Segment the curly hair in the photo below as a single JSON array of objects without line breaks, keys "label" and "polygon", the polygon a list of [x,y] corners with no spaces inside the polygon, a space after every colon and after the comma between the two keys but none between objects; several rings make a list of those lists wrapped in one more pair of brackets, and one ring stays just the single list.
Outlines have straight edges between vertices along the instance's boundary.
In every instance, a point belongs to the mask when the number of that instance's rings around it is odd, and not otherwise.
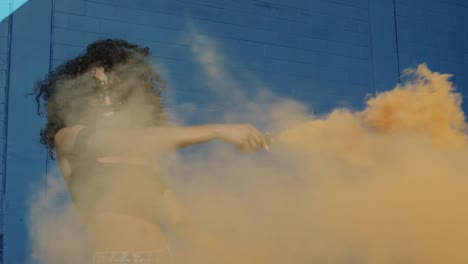
[{"label": "curly hair", "polygon": [[165,86],[159,75],[149,64],[150,53],[149,49],[120,39],[105,39],[89,44],[84,53],[62,64],[46,75],[44,79],[37,82],[35,88],[38,115],[43,116],[41,109],[41,101],[44,101],[47,121],[45,126],[40,133],[40,142],[45,145],[49,152],[49,156],[54,159],[53,151],[55,147],[54,140],[56,133],[64,127],[80,124],[76,113],[86,113],[90,98],[95,97],[98,90],[96,80],[90,76],[89,71],[96,67],[103,67],[106,72],[115,72],[121,81],[132,80],[125,86],[132,88],[121,89],[113,88],[115,96],[122,100],[128,99],[130,93],[140,92],[141,103],[152,106],[151,124],[156,125],[164,123],[162,92]]}]

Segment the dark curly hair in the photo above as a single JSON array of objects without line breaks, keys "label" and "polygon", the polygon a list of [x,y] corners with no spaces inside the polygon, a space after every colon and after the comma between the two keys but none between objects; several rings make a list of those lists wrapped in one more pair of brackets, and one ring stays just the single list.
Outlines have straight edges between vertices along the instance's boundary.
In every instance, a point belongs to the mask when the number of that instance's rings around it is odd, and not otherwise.
[{"label": "dark curly hair", "polygon": [[122,82],[131,79],[131,84],[128,84],[126,89],[113,88],[115,96],[122,100],[128,98],[130,93],[140,92],[141,103],[152,106],[153,113],[151,123],[155,125],[162,124],[165,119],[163,111],[162,93],[165,86],[159,75],[149,64],[150,53],[149,49],[120,39],[105,39],[89,44],[84,53],[64,63],[46,75],[44,79],[37,82],[35,88],[38,115],[43,116],[41,109],[41,101],[44,101],[47,123],[40,133],[40,142],[46,146],[49,152],[49,156],[54,159],[53,150],[55,146],[54,139],[57,132],[64,127],[80,124],[76,113],[85,113],[89,107],[89,99],[95,97],[98,90],[96,80],[90,76],[89,71],[95,67],[103,67],[106,72],[115,72]]}]

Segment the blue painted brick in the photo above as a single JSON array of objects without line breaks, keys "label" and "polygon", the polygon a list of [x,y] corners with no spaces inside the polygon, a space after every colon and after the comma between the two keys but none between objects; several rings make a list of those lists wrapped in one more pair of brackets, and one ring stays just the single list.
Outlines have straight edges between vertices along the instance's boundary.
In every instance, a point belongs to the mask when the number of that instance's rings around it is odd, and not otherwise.
[{"label": "blue painted brick", "polygon": [[116,8],[116,6],[112,5],[98,3],[87,1],[86,3],[85,1],[86,9],[86,16],[88,16],[98,18],[116,19],[117,15]]},{"label": "blue painted brick", "polygon": [[[6,86],[7,85],[0,85],[0,89],[2,92],[0,94],[0,102],[4,103],[5,102],[6,102],[5,94]],[[3,125],[1,121],[0,123],[2,125]]]},{"label": "blue painted brick", "polygon": [[167,0],[152,1],[142,0],[116,0],[116,5],[124,7],[133,8],[138,7],[138,9],[145,10],[160,12],[170,14],[174,14],[183,16],[186,15],[187,8],[188,4],[177,1]]},{"label": "blue painted brick", "polygon": [[188,5],[186,10],[185,15],[194,18],[205,19],[212,20],[216,21],[218,18],[220,14],[220,9],[216,7],[213,7],[201,5],[197,5],[191,4],[192,5]]},{"label": "blue painted brick", "polygon": [[76,30],[92,32],[99,32],[99,20],[95,18],[64,13],[56,12],[55,15],[54,26],[60,28],[72,29]]},{"label": "blue painted brick", "polygon": [[0,70],[0,85],[3,85],[5,88],[6,82],[6,70]]},{"label": "blue painted brick", "polygon": [[10,20],[6,19],[0,22],[0,36],[2,37],[6,37],[8,36],[9,26],[9,21]]},{"label": "blue painted brick", "polygon": [[[250,1],[250,3],[247,3],[253,5],[254,8],[251,10],[255,13],[259,15],[269,16],[279,18],[290,19],[296,17],[297,17],[298,10],[297,8],[293,8],[279,4],[274,3],[265,1],[260,1],[256,0],[254,1]],[[246,0],[241,0],[244,1]]]},{"label": "blue painted brick", "polygon": [[305,7],[307,2],[311,1],[315,1],[313,0],[296,0],[284,1],[270,0],[266,2],[270,2],[283,5],[284,6],[300,9]]},{"label": "blue painted brick", "polygon": [[6,81],[6,71],[2,71],[4,70],[0,71],[0,103],[4,103],[6,101],[5,97]]},{"label": "blue painted brick", "polygon": [[[254,41],[264,43],[275,43],[279,40],[281,36],[279,32],[268,31],[264,30],[254,29],[244,28],[246,29],[238,29],[237,31],[238,39]],[[236,37],[234,36],[229,36],[232,37]]]},{"label": "blue painted brick", "polygon": [[[268,30],[278,24],[278,22],[283,20],[273,18],[269,18],[273,25],[268,25],[269,24],[263,22],[266,17],[257,15],[250,13],[243,12],[232,10],[224,9],[220,11],[220,15],[217,21],[228,23],[241,26],[254,28],[261,29],[266,29]],[[266,28],[264,28],[265,24],[267,24]]]},{"label": "blue painted brick", "polygon": [[241,1],[231,0],[227,0],[229,1],[225,1],[223,8],[229,10],[239,11],[247,13],[253,13],[255,8],[255,4],[254,6],[253,2],[247,3]]},{"label": "blue painted brick", "polygon": [[0,70],[7,70],[8,66],[7,68],[7,53],[0,53]]},{"label": "blue painted brick", "polygon": [[132,25],[128,23],[121,22],[109,20],[101,20],[100,23],[100,29],[99,33],[101,34],[105,34],[110,35],[117,37],[126,38],[133,31],[135,27],[138,27],[138,25]]},{"label": "blue painted brick", "polygon": [[197,20],[191,24],[202,34],[219,36],[223,36],[238,39],[246,36],[247,32],[253,30],[253,29],[244,28],[240,26],[236,25],[222,23],[218,22],[203,20]]},{"label": "blue painted brick", "polygon": [[264,44],[239,40],[235,41],[232,41],[232,45],[225,45],[223,48],[224,52],[234,60],[239,60],[245,62],[251,62],[253,58],[258,57],[262,57],[264,54],[264,48],[265,50]]},{"label": "blue painted brick", "polygon": [[116,4],[116,1],[114,0],[92,0],[92,2],[106,4]]},{"label": "blue painted brick", "polygon": [[54,1],[56,11],[64,12],[68,13],[84,15],[86,10],[85,5],[86,2],[83,0],[58,0]]},{"label": "blue painted brick", "polygon": [[[427,9],[420,7],[408,5],[406,3],[402,3],[396,2],[396,8],[398,17],[404,17],[418,23],[424,24],[428,24],[427,27],[431,26],[432,27],[448,30],[464,30],[467,26],[464,24],[459,22],[463,21],[464,15],[462,14],[445,14],[435,11]],[[462,11],[468,12],[468,9],[461,7]]]},{"label": "blue painted brick", "polygon": [[7,53],[8,49],[8,38],[6,37],[0,37],[0,53]]},{"label": "blue painted brick", "polygon": [[353,18],[368,21],[369,18],[368,9],[362,9],[341,4],[330,1],[311,1],[306,4],[306,6],[299,11],[298,14],[299,17],[304,16],[308,16],[312,15],[317,12],[317,13],[321,13],[329,15],[336,18],[340,17]]},{"label": "blue painted brick", "polygon": [[146,41],[138,41],[138,43],[145,46],[150,48],[151,51],[154,56],[170,58],[177,59],[186,59],[192,56],[191,49],[189,46],[174,45],[170,45],[158,43],[153,43]]},{"label": "blue painted brick", "polygon": [[54,47],[54,51],[53,56],[55,60],[67,60],[72,58],[78,55],[84,51],[84,47],[80,47],[67,45],[55,44]]},{"label": "blue painted brick", "polygon": [[354,33],[349,31],[340,31],[342,32],[337,31],[334,31],[330,32],[329,40],[345,43],[350,43],[348,44],[354,45],[368,47],[370,44],[370,36],[367,34]]},{"label": "blue painted brick", "polygon": [[116,19],[126,22],[137,24],[149,25],[157,27],[177,29],[183,29],[185,26],[185,18],[181,16],[152,11],[138,9],[132,8],[120,7],[116,7]]},{"label": "blue painted brick", "polygon": [[334,1],[329,1],[331,2],[344,5],[347,6],[356,7],[362,9],[367,9],[368,7],[368,0],[332,0]]},{"label": "blue painted brick", "polygon": [[168,58],[157,58],[153,59],[159,63],[161,63],[170,69],[176,71],[174,72],[189,73],[193,73],[198,66],[188,62],[187,60],[176,60]]},{"label": "blue painted brick", "polygon": [[101,21],[101,34],[111,34],[115,36],[122,36],[131,40],[144,40],[154,42],[167,43],[181,45],[190,45],[193,41],[192,36],[186,32],[181,31],[148,26],[142,25],[133,25],[128,23],[109,21]]},{"label": "blue painted brick", "polygon": [[270,58],[286,60],[315,64],[331,67],[344,68],[349,68],[367,72],[369,74],[370,70],[369,60],[358,59],[344,56],[340,56],[332,54],[328,54],[321,52],[306,51],[297,49],[275,46],[265,46],[265,56]]},{"label": "blue painted brick", "polygon": [[322,65],[306,63],[300,63],[281,60],[274,59],[270,59],[266,58],[266,65],[265,69],[275,74],[284,73],[290,74],[296,76],[301,76],[313,78],[319,80],[335,81],[338,79],[346,79],[346,83],[347,82],[354,84],[366,84],[369,78],[365,77],[363,81],[362,77],[368,75],[370,72],[363,72],[361,73],[358,71],[350,69],[345,69],[334,67],[326,67]]},{"label": "blue painted brick", "polygon": [[213,7],[223,7],[224,1],[216,0],[183,0],[179,1],[182,2],[194,4],[203,5]]},{"label": "blue painted brick", "polygon": [[52,68],[54,69],[66,61],[62,60],[58,60],[54,59],[52,63]]},{"label": "blue painted brick", "polygon": [[458,4],[451,3],[447,1],[430,1],[430,4],[427,3],[427,1],[420,0],[404,1],[398,0],[398,5],[406,5],[414,9],[425,10],[433,11],[434,13],[438,13],[447,15],[449,20],[450,17],[459,16],[463,17],[468,10],[467,6],[462,6]]},{"label": "blue painted brick", "polygon": [[370,56],[370,51],[369,47],[365,47],[361,46],[353,45],[346,43],[334,42],[336,41],[322,40],[314,39],[306,37],[297,37],[296,45],[292,46],[294,47],[306,50],[312,50],[335,54],[364,59],[368,59]]},{"label": "blue painted brick", "polygon": [[96,33],[85,32],[73,30],[56,28],[54,30],[54,43],[57,44],[67,44],[69,45],[85,47],[90,43],[98,39],[100,39],[100,35]]}]

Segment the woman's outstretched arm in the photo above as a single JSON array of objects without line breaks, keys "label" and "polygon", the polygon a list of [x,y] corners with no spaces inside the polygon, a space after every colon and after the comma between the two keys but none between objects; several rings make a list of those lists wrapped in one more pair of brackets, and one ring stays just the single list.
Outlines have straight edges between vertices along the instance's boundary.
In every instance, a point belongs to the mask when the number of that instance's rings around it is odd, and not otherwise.
[{"label": "woman's outstretched arm", "polygon": [[248,124],[210,124],[212,125],[190,126],[157,126],[139,129],[107,130],[96,130],[81,126],[77,126],[61,129],[56,136],[56,144],[57,152],[64,153],[73,153],[78,147],[82,151],[96,155],[113,153],[142,154],[158,153],[219,139],[237,146],[241,146],[255,150],[266,146],[266,143],[261,133],[254,127]]}]

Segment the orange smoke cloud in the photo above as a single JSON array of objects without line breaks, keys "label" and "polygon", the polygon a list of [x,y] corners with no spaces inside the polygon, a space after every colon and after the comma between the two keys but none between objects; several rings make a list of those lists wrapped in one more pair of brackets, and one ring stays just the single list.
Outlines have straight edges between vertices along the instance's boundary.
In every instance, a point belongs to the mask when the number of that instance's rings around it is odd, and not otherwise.
[{"label": "orange smoke cloud", "polygon": [[[163,171],[170,171],[170,183],[185,204],[195,225],[211,242],[212,249],[203,248],[194,255],[185,250],[190,263],[269,263],[356,263],[389,264],[467,263],[468,256],[468,209],[465,205],[468,201],[468,194],[465,189],[468,184],[468,149],[465,118],[461,106],[461,97],[454,89],[447,74],[432,73],[424,64],[415,69],[406,71],[408,80],[393,90],[381,93],[367,100],[367,106],[363,111],[355,112],[345,109],[337,109],[321,119],[311,116],[296,102],[285,100],[273,108],[249,103],[250,118],[260,120],[269,119],[272,127],[283,127],[295,119],[295,124],[281,134],[280,141],[268,152],[252,155],[240,155],[222,146],[213,146],[208,154],[170,159],[170,163],[163,164]],[[64,228],[51,227],[48,216],[33,210],[32,220],[34,224],[35,248],[39,251],[48,250],[48,258],[55,254],[73,254],[65,250],[58,252],[43,246],[48,235]],[[54,213],[54,218],[61,220],[60,227],[70,223],[69,208],[61,216]],[[47,202],[35,202],[42,208],[55,205]],[[83,251],[74,240],[75,253]],[[61,246],[67,245],[66,239],[61,239]]]}]

